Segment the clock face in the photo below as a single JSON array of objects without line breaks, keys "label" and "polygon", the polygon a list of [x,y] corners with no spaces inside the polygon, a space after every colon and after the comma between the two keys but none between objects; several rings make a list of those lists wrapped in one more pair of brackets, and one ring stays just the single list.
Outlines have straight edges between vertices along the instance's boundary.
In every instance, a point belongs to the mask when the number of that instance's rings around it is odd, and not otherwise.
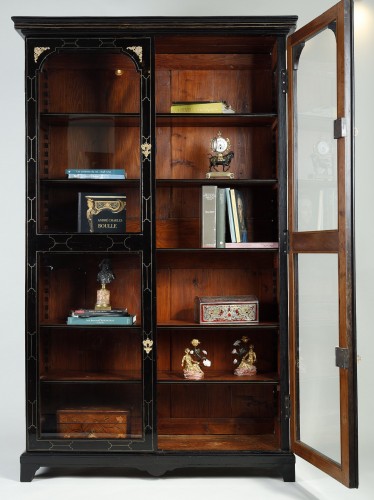
[{"label": "clock face", "polygon": [[223,153],[225,151],[229,148],[228,141],[222,137],[220,136],[213,138],[211,142],[212,151],[219,153]]},{"label": "clock face", "polygon": [[222,153],[226,150],[228,146],[227,142],[224,138],[220,137],[218,137],[216,141],[216,151],[220,153]]},{"label": "clock face", "polygon": [[330,148],[329,144],[325,141],[321,140],[317,145],[317,150],[319,154],[324,155],[328,153],[330,149]]}]

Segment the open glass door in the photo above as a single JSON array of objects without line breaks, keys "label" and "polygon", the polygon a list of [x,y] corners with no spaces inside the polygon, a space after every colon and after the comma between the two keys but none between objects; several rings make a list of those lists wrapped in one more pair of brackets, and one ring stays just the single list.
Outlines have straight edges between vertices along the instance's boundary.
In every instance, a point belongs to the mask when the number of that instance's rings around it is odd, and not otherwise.
[{"label": "open glass door", "polygon": [[351,1],[344,0],[290,36],[288,42],[289,102],[289,268],[290,300],[291,428],[291,441],[294,452],[349,487],[357,487],[357,418],[353,275],[353,244],[352,139],[351,56],[352,50]]}]

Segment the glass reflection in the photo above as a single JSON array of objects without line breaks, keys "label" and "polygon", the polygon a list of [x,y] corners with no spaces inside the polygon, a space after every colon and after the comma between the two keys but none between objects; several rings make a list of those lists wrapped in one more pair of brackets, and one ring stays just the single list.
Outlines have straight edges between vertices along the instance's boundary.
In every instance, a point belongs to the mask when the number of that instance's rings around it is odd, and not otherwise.
[{"label": "glass reflection", "polygon": [[338,278],[338,254],[299,254],[296,258],[298,282],[297,293],[297,309],[298,357],[297,364],[299,432],[299,439],[303,442],[337,462],[340,462],[340,399],[339,370],[335,365],[335,347],[339,345],[339,301]]},{"label": "glass reflection", "polygon": [[294,56],[294,61],[297,65],[296,77],[297,81],[297,101],[296,105],[297,113],[297,130],[295,140],[296,149],[295,154],[295,231],[312,231],[337,229],[337,146],[334,137],[334,121],[337,117],[336,44],[335,35],[333,29],[326,29],[311,39],[307,41],[304,47],[297,47]]}]

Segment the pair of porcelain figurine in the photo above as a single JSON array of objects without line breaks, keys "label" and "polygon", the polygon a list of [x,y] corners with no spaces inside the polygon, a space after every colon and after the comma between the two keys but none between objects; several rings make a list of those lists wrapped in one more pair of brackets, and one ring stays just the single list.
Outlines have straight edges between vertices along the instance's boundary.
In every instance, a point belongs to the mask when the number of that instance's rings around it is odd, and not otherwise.
[{"label": "pair of porcelain figurine", "polygon": [[[201,349],[199,340],[194,338],[191,342],[191,347],[187,347],[184,352],[185,353],[182,359],[181,364],[185,378],[191,380],[199,380],[204,377],[204,373],[200,365],[200,363],[207,367],[211,366],[211,362],[207,357],[207,351]],[[254,366],[256,362],[256,356],[253,345],[248,345],[249,341],[248,337],[244,336],[241,339],[234,342],[234,347],[232,354],[238,356],[233,360],[234,365],[239,365],[234,369],[234,374],[238,376],[251,375],[255,375],[257,371],[256,367]]]}]

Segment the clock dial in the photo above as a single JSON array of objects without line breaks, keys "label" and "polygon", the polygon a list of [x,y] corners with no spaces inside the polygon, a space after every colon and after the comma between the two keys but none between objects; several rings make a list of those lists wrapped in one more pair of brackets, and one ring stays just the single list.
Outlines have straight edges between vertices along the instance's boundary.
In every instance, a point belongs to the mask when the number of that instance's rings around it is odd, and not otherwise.
[{"label": "clock dial", "polygon": [[220,153],[224,152],[227,148],[227,142],[224,138],[220,137],[218,137],[216,141],[216,151]]},{"label": "clock dial", "polygon": [[317,145],[317,150],[319,154],[323,155],[328,153],[330,149],[329,144],[325,141],[320,141]]}]

